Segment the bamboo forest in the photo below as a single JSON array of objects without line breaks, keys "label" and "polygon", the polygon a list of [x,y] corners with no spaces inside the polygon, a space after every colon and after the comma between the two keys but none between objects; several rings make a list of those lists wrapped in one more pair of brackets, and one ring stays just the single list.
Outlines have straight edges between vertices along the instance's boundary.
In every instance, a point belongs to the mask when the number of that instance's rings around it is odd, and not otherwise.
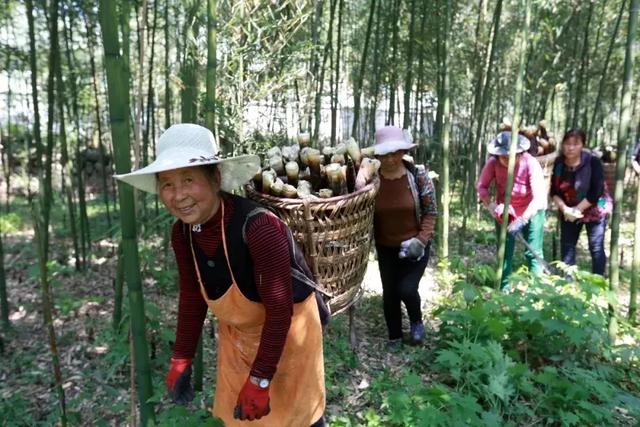
[{"label": "bamboo forest", "polygon": [[636,64],[639,0],[3,0],[0,17],[0,426],[271,426],[275,427],[526,426],[640,426],[640,332],[638,306],[640,257],[640,65]]}]

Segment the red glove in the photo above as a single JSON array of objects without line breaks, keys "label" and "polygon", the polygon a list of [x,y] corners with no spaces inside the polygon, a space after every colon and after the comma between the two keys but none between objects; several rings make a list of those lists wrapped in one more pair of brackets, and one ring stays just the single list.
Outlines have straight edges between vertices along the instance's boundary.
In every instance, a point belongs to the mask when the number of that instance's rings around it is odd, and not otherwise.
[{"label": "red glove", "polygon": [[250,378],[248,378],[245,383],[239,394],[236,406],[234,410],[234,418],[241,420],[246,420],[250,421],[259,419],[264,416],[268,415],[270,412],[269,399],[269,387],[262,388],[252,382]]},{"label": "red glove", "polygon": [[170,370],[166,376],[165,381],[171,399],[176,403],[185,405],[193,400],[194,394],[190,381],[192,359],[182,359],[172,358]]}]

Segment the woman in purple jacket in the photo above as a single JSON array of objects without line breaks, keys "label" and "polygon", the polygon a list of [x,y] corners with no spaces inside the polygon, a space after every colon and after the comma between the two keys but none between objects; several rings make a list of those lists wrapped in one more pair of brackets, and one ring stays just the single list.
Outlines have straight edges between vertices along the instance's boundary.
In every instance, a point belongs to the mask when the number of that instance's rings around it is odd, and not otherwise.
[{"label": "woman in purple jacket", "polygon": [[606,263],[606,255],[604,249],[604,238],[608,217],[612,210],[612,201],[607,190],[601,161],[587,150],[583,150],[586,140],[585,132],[580,129],[571,129],[563,137],[560,156],[555,161],[551,183],[550,194],[560,213],[561,253],[561,260],[568,265],[576,265],[576,246],[582,227],[586,227],[592,262],[592,273],[604,275]]}]

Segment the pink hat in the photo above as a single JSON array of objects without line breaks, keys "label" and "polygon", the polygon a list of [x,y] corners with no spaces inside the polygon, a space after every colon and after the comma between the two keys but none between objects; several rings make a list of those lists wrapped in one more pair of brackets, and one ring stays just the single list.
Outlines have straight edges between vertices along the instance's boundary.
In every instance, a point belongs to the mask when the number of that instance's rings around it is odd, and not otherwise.
[{"label": "pink hat", "polygon": [[413,141],[410,132],[394,126],[386,126],[376,131],[375,136],[374,155],[383,155],[395,152],[401,150],[409,150],[417,146]]}]

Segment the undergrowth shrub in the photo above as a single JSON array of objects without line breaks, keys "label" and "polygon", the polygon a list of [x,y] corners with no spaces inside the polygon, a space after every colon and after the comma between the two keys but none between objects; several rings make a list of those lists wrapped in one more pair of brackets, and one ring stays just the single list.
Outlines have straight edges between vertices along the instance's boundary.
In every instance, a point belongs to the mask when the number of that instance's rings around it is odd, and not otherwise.
[{"label": "undergrowth shrub", "polygon": [[607,329],[608,321],[605,281],[584,281],[572,283],[557,277],[535,278],[527,275],[522,277],[526,284],[523,292],[504,293],[488,288],[478,288],[460,280],[454,287],[455,294],[452,300],[452,306],[440,308],[436,313],[442,322],[441,337],[446,341],[469,339],[475,341],[495,340],[502,343],[515,360],[538,366],[570,360],[587,361],[604,353],[608,337]]},{"label": "undergrowth shrub", "polygon": [[607,309],[608,293],[604,279],[585,273],[578,273],[574,282],[553,276],[535,278],[526,273],[513,276],[518,283],[515,292],[505,293],[489,288],[479,288],[465,281],[457,281],[450,302],[435,312],[441,322],[439,339],[432,363],[423,365],[429,371],[427,383],[415,366],[401,378],[385,381],[388,387],[382,398],[382,411],[375,416],[364,414],[363,419],[367,426],[498,426],[541,425],[575,426],[592,425],[636,425],[640,419],[638,348],[610,344],[607,333],[608,317]]}]

